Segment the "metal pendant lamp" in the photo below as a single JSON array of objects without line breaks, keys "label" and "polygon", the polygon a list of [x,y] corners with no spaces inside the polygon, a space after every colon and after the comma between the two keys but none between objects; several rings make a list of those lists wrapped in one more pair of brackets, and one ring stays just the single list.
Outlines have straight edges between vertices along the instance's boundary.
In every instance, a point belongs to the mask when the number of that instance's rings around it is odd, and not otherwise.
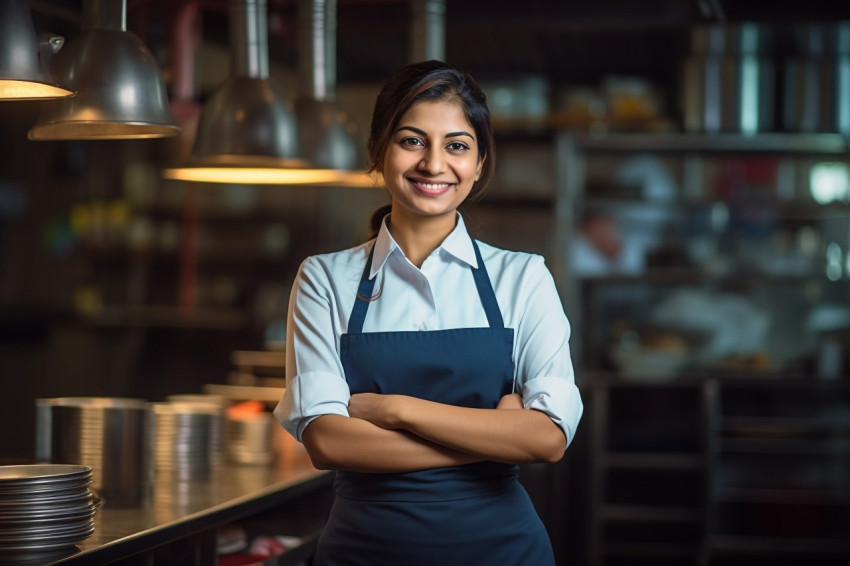
[{"label": "metal pendant lamp", "polygon": [[295,101],[296,114],[299,125],[299,138],[302,154],[317,167],[353,172],[362,169],[362,154],[356,137],[358,128],[350,116],[336,101],[335,85],[336,79],[336,0],[300,0],[298,6],[298,64],[300,92]]},{"label": "metal pendant lamp", "polygon": [[169,109],[167,95],[156,60],[141,40],[126,30],[126,0],[83,0],[82,33],[54,57],[52,68],[55,75],[61,82],[78,91],[78,96],[46,103],[43,107],[36,125],[29,132],[29,140],[92,140],[158,138],[174,136],[180,133],[180,128],[174,124]]},{"label": "metal pendant lamp", "polygon": [[[351,120],[332,103],[302,97],[294,104],[286,101],[275,82],[269,78],[267,11],[266,0],[229,0],[229,23],[232,76],[209,100],[202,111],[193,152],[185,167],[164,169],[163,177],[178,180],[216,183],[320,186],[375,185],[373,178],[358,171],[359,157],[356,147],[349,139],[353,133]],[[309,59],[312,68],[313,54],[324,59],[326,52],[323,46],[314,51],[312,46],[302,47],[302,61]],[[314,86],[312,78],[301,75],[300,79]],[[321,127],[322,122],[329,125],[328,131]]]},{"label": "metal pendant lamp", "polygon": [[202,108],[193,150],[185,166],[163,170],[163,177],[187,181],[242,184],[277,184],[313,181],[309,163],[298,157],[297,123],[291,107],[277,83],[269,77],[267,10],[266,0],[228,0],[229,43],[231,62],[231,75]]},{"label": "metal pendant lamp", "polygon": [[64,42],[63,38],[56,36],[47,37],[40,43],[37,38],[33,24],[27,0],[1,0],[0,5],[0,100],[48,99],[65,97],[75,95],[74,91],[59,85],[50,78],[47,66],[50,56],[61,48]]}]

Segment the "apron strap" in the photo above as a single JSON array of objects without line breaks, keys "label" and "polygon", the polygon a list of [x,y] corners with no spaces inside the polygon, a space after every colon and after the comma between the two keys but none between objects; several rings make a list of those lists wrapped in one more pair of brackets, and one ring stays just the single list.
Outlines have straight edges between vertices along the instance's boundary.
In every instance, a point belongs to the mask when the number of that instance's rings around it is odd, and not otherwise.
[{"label": "apron strap", "polygon": [[[496,329],[504,329],[504,322],[487,272],[475,239],[471,238],[478,266],[471,269],[476,287],[490,327]],[[369,277],[375,246],[373,244],[363,271],[348,326],[348,333],[356,334],[361,333],[377,276],[371,279]]]},{"label": "apron strap", "polygon": [[348,333],[361,333],[370,301],[372,296],[375,282],[377,275],[373,278],[369,280],[369,275],[371,267],[375,245],[373,244],[363,271],[351,315],[349,320]]},{"label": "apron strap", "polygon": [[478,269],[472,269],[473,275],[480,299],[488,320],[490,327],[496,329],[504,329],[504,324],[503,319],[496,299],[495,294],[478,246],[475,239],[471,238],[478,266]]}]

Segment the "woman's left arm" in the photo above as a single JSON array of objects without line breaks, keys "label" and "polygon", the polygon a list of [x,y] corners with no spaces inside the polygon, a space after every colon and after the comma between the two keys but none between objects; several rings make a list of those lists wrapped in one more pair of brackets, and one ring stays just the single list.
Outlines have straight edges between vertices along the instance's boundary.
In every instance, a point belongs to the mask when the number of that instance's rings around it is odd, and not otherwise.
[{"label": "woman's left arm", "polygon": [[[430,441],[481,458],[514,463],[559,461],[573,437],[583,410],[580,395],[574,381],[574,372],[569,349],[570,325],[564,313],[554,281],[541,256],[526,256],[526,262],[514,265],[517,279],[505,289],[513,304],[507,308],[521,309],[512,317],[515,325],[516,394],[504,397],[496,409],[474,409],[441,404],[410,397],[386,395],[356,395],[351,398],[349,412],[385,428],[404,429]],[[512,407],[521,410],[503,410]]]},{"label": "woman's left arm", "polygon": [[496,409],[482,409],[453,406],[401,395],[387,395],[365,393],[352,395],[349,405],[350,416],[366,419],[382,428],[406,430],[436,444],[483,459],[510,463],[555,462],[561,459],[566,447],[565,435],[549,416],[540,411],[522,408],[522,400],[515,394],[505,396]]}]

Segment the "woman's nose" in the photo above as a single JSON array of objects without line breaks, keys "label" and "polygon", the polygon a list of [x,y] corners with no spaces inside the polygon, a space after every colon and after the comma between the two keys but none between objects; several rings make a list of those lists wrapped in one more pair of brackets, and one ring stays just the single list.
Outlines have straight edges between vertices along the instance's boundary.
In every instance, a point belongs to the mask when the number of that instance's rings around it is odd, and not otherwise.
[{"label": "woman's nose", "polygon": [[430,174],[436,174],[441,172],[443,167],[443,161],[441,152],[439,147],[431,147],[426,149],[418,166],[420,170],[424,171]]}]

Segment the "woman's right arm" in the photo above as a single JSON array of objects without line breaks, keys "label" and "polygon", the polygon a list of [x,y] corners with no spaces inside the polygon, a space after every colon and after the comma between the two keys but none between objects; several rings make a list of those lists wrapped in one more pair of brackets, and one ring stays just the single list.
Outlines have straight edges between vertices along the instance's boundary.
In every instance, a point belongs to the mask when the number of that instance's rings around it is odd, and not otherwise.
[{"label": "woman's right arm", "polygon": [[338,351],[338,339],[348,315],[346,306],[341,306],[335,294],[348,291],[354,294],[347,283],[340,284],[345,289],[337,289],[330,266],[312,257],[303,263],[295,279],[291,295],[287,324],[287,387],[283,398],[274,412],[287,430],[303,443],[316,468],[369,472],[400,472],[471,463],[473,458],[402,431],[385,430],[365,420],[350,417],[347,409],[350,395]]},{"label": "woman's right arm", "polygon": [[377,473],[405,472],[440,467],[468,464],[478,461],[478,459],[426,441],[421,438],[403,431],[382,429],[363,419],[330,414],[318,417],[309,423],[301,437],[315,468]]}]

